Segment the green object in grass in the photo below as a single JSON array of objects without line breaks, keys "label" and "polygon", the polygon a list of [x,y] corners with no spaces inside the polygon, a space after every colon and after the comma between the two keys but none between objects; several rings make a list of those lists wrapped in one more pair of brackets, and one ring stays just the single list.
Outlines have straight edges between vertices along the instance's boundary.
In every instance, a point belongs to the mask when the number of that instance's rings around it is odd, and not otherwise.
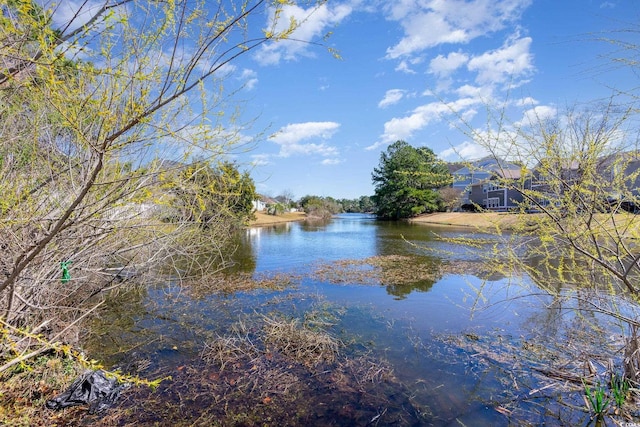
[{"label": "green object in grass", "polygon": [[71,261],[62,261],[64,262],[60,262],[60,264],[62,271],[62,277],[61,279],[62,283],[66,283],[70,281],[71,279],[70,273],[69,270],[69,264],[71,264]]}]

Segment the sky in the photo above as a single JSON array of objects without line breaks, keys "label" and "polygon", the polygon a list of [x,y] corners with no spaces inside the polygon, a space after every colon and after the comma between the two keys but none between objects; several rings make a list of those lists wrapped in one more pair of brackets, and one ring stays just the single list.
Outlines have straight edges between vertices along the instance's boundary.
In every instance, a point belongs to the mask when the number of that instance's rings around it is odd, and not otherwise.
[{"label": "sky", "polygon": [[[627,89],[637,86],[632,73],[615,68],[607,55],[614,47],[595,39],[618,37],[617,31],[636,27],[640,13],[640,2],[633,0],[435,0],[329,1],[307,18],[296,38],[315,41],[328,32],[332,32],[324,47],[300,43],[269,44],[236,64],[238,72],[247,76],[245,117],[256,117],[252,131],[265,133],[248,152],[238,155],[237,161],[249,169],[260,193],[272,196],[290,192],[298,199],[306,194],[350,199],[375,193],[370,176],[389,144],[401,139],[416,146],[430,147],[442,160],[477,159],[486,154],[455,123],[462,119],[466,123],[486,123],[486,106],[490,104],[508,105],[509,118],[516,122],[534,111],[537,117],[551,116],[568,107],[609,97],[613,87]],[[289,11],[294,17],[306,16],[309,12],[300,7]],[[341,59],[334,58],[326,47],[337,49]]]},{"label": "sky", "polygon": [[[252,124],[241,129],[242,139],[254,142],[232,153],[231,158],[252,175],[259,193],[274,197],[285,193],[298,199],[308,194],[352,199],[375,194],[371,174],[389,145],[398,140],[432,149],[443,161],[475,160],[487,154],[464,130],[487,128],[487,111],[503,111],[511,123],[523,123],[528,117],[551,118],[570,108],[609,98],[616,89],[628,90],[637,86],[637,76],[627,67],[616,67],[610,56],[629,53],[616,51],[617,46],[597,39],[626,39],[640,47],[640,0],[329,0],[317,9],[306,5],[285,6],[282,23],[293,17],[302,24],[290,37],[295,40],[264,44],[233,61],[227,68],[229,78],[245,86],[233,95],[241,104],[241,122]],[[249,22],[255,32],[270,25],[269,9]],[[58,13],[61,22],[69,18],[61,12],[76,10],[70,6]],[[79,0],[66,0],[71,5],[85,4]]]}]

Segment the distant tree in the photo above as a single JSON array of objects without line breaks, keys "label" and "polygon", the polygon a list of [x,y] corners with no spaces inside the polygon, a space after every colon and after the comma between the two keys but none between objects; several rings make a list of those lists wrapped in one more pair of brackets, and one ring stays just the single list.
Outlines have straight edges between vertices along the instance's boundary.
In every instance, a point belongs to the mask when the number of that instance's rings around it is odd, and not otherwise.
[{"label": "distant tree", "polygon": [[359,213],[363,212],[360,205],[360,201],[359,197],[354,199],[340,199],[339,202],[342,206],[342,210],[343,212],[352,213]]},{"label": "distant tree", "polygon": [[436,190],[451,183],[452,177],[445,163],[439,160],[432,150],[426,147],[414,147],[404,141],[398,141],[388,147],[387,151],[381,154],[379,165],[372,174],[372,179],[375,186],[375,194],[373,198],[375,204],[377,216],[382,219],[396,219],[407,218],[427,212],[432,212],[438,210],[439,204],[439,196]]},{"label": "distant tree", "polygon": [[286,208],[284,204],[280,202],[270,205],[267,209],[267,214],[270,215],[276,216],[278,215],[282,215],[286,210]]},{"label": "distant tree", "polygon": [[172,204],[178,212],[177,219],[181,221],[189,221],[207,227],[211,222],[224,220],[230,224],[242,225],[252,218],[253,205],[252,203],[256,196],[255,184],[247,172],[241,173],[235,163],[225,162],[215,166],[203,160],[184,167],[177,179],[170,179],[166,186],[175,196]]},{"label": "distant tree", "polygon": [[440,207],[442,211],[452,211],[460,205],[461,194],[461,190],[457,188],[451,187],[444,187],[437,190],[440,198]]},{"label": "distant tree", "polygon": [[285,189],[275,199],[284,205],[285,208],[288,209],[294,207],[295,207],[294,198],[295,197],[293,192],[289,189]]},{"label": "distant tree", "polygon": [[375,208],[375,204],[370,196],[361,196],[358,201],[360,212],[367,213],[374,212]]},{"label": "distant tree", "polygon": [[330,197],[324,197],[308,195],[300,199],[299,203],[309,218],[312,217],[326,219],[342,211],[342,206],[334,199]]}]

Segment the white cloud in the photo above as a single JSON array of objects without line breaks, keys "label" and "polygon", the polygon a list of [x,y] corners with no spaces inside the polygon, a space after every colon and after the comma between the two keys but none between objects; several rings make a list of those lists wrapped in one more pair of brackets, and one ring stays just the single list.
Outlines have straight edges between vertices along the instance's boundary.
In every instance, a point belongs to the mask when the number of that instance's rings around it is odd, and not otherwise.
[{"label": "white cloud", "polygon": [[335,158],[331,158],[329,159],[325,159],[320,163],[323,165],[336,165],[342,163],[342,160]]},{"label": "white cloud", "polygon": [[522,98],[515,101],[515,105],[520,107],[525,106],[534,106],[540,103],[535,99],[531,97],[524,97],[526,98]]},{"label": "white cloud", "polygon": [[444,116],[453,116],[457,118],[468,119],[475,113],[474,106],[485,104],[485,100],[478,96],[474,97],[466,97],[447,103],[438,101],[426,104],[418,107],[405,117],[393,118],[384,124],[384,131],[379,140],[371,146],[366,147],[367,150],[372,150],[399,140],[407,140],[411,138],[415,132],[423,129],[431,123],[441,121]]},{"label": "white cloud", "polygon": [[481,55],[471,58],[468,64],[468,70],[477,72],[476,82],[480,84],[488,84],[503,83],[513,78],[518,78],[526,76],[532,73],[534,69],[532,61],[534,56],[530,53],[530,47],[532,40],[529,36],[522,38],[511,38],[499,49],[486,52]]},{"label": "white cloud", "polygon": [[414,55],[424,50],[441,44],[454,43],[467,43],[477,37],[503,29],[507,23],[519,18],[523,10],[530,5],[532,0],[400,0],[393,3],[387,7],[388,19],[397,21],[402,25],[404,32],[404,37],[394,46],[387,49],[387,57],[391,59]]},{"label": "white cloud", "polygon": [[280,146],[279,157],[289,157],[296,154],[305,155],[316,154],[325,157],[334,157],[339,154],[337,148],[323,143],[302,143],[301,141],[312,139],[329,139],[337,130],[341,124],[334,122],[307,122],[303,123],[290,124],[282,128],[276,133],[269,138]]},{"label": "white cloud", "polygon": [[482,158],[490,154],[489,150],[474,142],[466,141],[458,145],[445,150],[437,155],[443,160],[456,161],[461,159],[466,160],[474,160]]},{"label": "white cloud", "polygon": [[279,144],[295,144],[306,139],[318,137],[324,139],[330,138],[340,126],[340,124],[335,122],[305,122],[286,125],[273,135],[270,137],[273,141]]},{"label": "white cloud", "polygon": [[484,86],[462,85],[454,91],[459,97],[464,98],[472,98],[482,100],[486,103],[490,102],[494,95],[493,86]]},{"label": "white cloud", "polygon": [[516,131],[506,127],[502,127],[498,129],[477,129],[469,130],[468,134],[473,140],[463,142],[439,153],[440,157],[446,160],[476,160],[486,156],[495,156],[510,161],[518,160],[526,163],[532,161],[531,157],[523,153],[531,153],[529,141]]},{"label": "white cloud", "polygon": [[416,71],[411,68],[409,62],[405,60],[399,62],[394,71],[398,71],[403,72],[407,74],[416,74]]},{"label": "white cloud", "polygon": [[244,82],[244,86],[247,90],[251,90],[255,87],[258,82],[257,73],[253,70],[247,69],[243,69],[238,79],[243,82]]},{"label": "white cloud", "polygon": [[436,75],[440,77],[446,77],[465,64],[469,59],[468,55],[460,52],[450,52],[447,56],[439,55],[430,61],[428,72]]},{"label": "white cloud", "polygon": [[87,24],[90,19],[101,9],[105,2],[101,0],[86,1],[84,0],[66,0],[60,2],[54,9],[52,17],[53,22],[56,28],[68,32],[76,29]]},{"label": "white cloud", "polygon": [[252,162],[251,160],[251,165],[256,166],[263,166],[271,164],[271,161],[269,160],[270,156],[267,154],[255,154],[251,156]]},{"label": "white cloud", "polygon": [[279,156],[282,157],[289,157],[293,155],[310,155],[315,154],[324,157],[330,157],[337,156],[339,153],[336,147],[330,146],[324,143],[317,144],[313,143],[301,144],[297,143],[295,144],[289,144],[281,145]]},{"label": "white cloud", "polygon": [[405,91],[401,89],[392,89],[386,91],[384,98],[379,102],[378,107],[383,108],[397,103],[404,97]]},{"label": "white cloud", "polygon": [[326,3],[317,7],[313,6],[306,9],[296,5],[284,5],[277,21],[274,21],[275,15],[275,9],[269,8],[269,19],[266,27],[275,33],[285,31],[293,20],[299,25],[287,40],[283,40],[273,43],[269,43],[261,46],[260,50],[256,53],[255,58],[261,65],[274,65],[283,60],[288,61],[293,60],[300,56],[309,56],[308,48],[312,45],[307,43],[325,35],[329,29],[339,23],[351,14],[353,8],[347,4],[330,4]]},{"label": "white cloud", "polygon": [[522,119],[514,124],[517,126],[522,126],[526,127],[535,126],[540,124],[549,119],[557,117],[558,113],[557,108],[550,106],[537,106],[524,111]]}]

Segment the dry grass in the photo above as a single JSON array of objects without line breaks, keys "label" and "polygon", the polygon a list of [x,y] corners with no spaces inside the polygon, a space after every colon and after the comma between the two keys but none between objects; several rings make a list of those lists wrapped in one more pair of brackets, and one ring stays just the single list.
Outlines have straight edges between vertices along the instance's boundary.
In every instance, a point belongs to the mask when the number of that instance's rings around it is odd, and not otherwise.
[{"label": "dry grass", "polygon": [[269,215],[263,212],[255,212],[255,219],[250,222],[249,225],[251,227],[256,227],[270,225],[280,224],[288,222],[298,221],[302,221],[306,218],[306,214],[303,212],[288,212],[278,215]]},{"label": "dry grass", "polygon": [[300,363],[307,366],[315,366],[323,362],[335,362],[338,352],[341,342],[326,332],[321,330],[311,330],[297,319],[292,319],[288,320],[265,317],[264,320],[265,324],[264,329],[265,336],[264,339],[266,343],[279,353]]},{"label": "dry grass", "polygon": [[[20,427],[43,426],[53,426],[64,416],[62,413],[52,412],[45,408],[45,402],[59,392],[67,387],[86,369],[74,360],[61,355],[50,352],[16,367],[0,376],[0,425]],[[67,412],[72,412],[76,409],[72,409]]]},{"label": "dry grass", "polygon": [[202,359],[209,364],[216,364],[222,372],[228,364],[244,359],[252,360],[256,358],[261,352],[250,336],[248,328],[245,322],[240,321],[232,326],[230,335],[224,336],[219,335],[214,339],[206,343],[201,355]]},{"label": "dry grass", "polygon": [[180,366],[171,382],[162,383],[158,395],[142,390],[128,396],[123,404],[108,417],[100,420],[93,419],[94,425],[155,425],[162,423],[178,426],[260,425],[296,426],[341,420],[352,425],[363,425],[379,419],[381,423],[404,425],[415,423],[420,412],[413,408],[404,385],[398,381],[388,363],[365,354],[349,356],[339,350],[345,345],[324,329],[335,325],[340,311],[325,306],[308,311],[301,319],[284,318],[278,315],[248,317],[235,323],[226,335],[219,335],[207,343],[201,354],[205,366]]},{"label": "dry grass", "polygon": [[[479,231],[490,232],[494,230],[505,231],[519,229],[527,229],[543,223],[550,219],[547,215],[539,213],[525,214],[506,212],[482,212],[476,213],[454,212],[436,213],[423,215],[410,219],[409,222],[433,225],[461,227],[472,228]],[[638,231],[640,224],[639,216],[624,212],[618,213],[597,213],[593,215],[593,224],[600,224],[603,230],[618,230],[627,235],[635,235]]]},{"label": "dry grass", "polygon": [[357,260],[341,260],[330,263],[318,265],[312,273],[312,277],[317,280],[335,284],[382,285],[409,285],[419,282],[434,282],[438,280],[445,274],[473,274],[479,277],[488,276],[494,272],[487,262],[459,261],[448,263],[430,262],[421,257],[401,255],[381,255]]},{"label": "dry grass", "polygon": [[255,333],[251,332],[245,321],[240,321],[233,325],[230,334],[225,336],[218,336],[206,344],[201,356],[207,363],[214,364],[222,371],[228,366],[242,360],[252,365],[261,354],[271,355],[275,353],[287,359],[301,364],[305,366],[315,366],[323,362],[335,362],[342,342],[320,327],[330,325],[329,321],[317,319],[328,318],[313,311],[303,320],[293,318],[289,319],[273,316],[261,316],[262,327],[253,325],[251,329],[259,328]]},{"label": "dry grass", "polygon": [[393,255],[376,256],[358,260],[341,260],[328,264],[318,265],[313,274],[314,279],[336,284],[409,284],[421,281],[434,281],[440,277],[440,271],[432,264],[411,256]]},{"label": "dry grass", "polygon": [[[436,213],[423,215],[410,219],[410,222],[440,225],[466,227],[475,228],[481,230],[490,230],[498,228],[503,230],[515,227],[522,222],[522,216],[514,213],[500,212],[487,212],[475,213],[453,212],[448,212],[444,213]],[[539,214],[530,214],[536,216]]]},{"label": "dry grass", "polygon": [[294,287],[300,281],[300,276],[293,274],[277,273],[256,275],[242,272],[233,274],[215,273],[194,279],[186,280],[182,283],[190,296],[197,298],[216,293],[230,294],[236,292],[250,291],[259,289],[282,290]]}]

